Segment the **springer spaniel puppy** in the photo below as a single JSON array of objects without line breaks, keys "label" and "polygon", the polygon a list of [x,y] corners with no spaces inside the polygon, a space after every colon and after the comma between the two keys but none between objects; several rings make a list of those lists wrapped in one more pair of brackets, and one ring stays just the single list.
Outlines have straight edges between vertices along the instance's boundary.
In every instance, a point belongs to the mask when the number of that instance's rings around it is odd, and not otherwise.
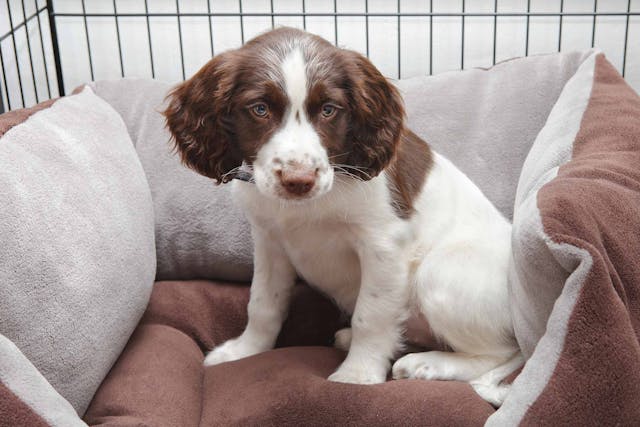
[{"label": "springer spaniel puppy", "polygon": [[338,331],[335,343],[349,354],[328,380],[347,383],[366,384],[385,382],[393,360],[403,351],[403,332],[409,317],[425,317],[434,335],[453,350],[408,354],[393,363],[392,377],[468,381],[485,400],[500,406],[509,387],[499,383],[524,362],[514,337],[508,299],[507,279],[511,225],[463,173],[404,126],[403,102],[397,89],[361,54],[335,47],[321,38],[296,29],[280,28],[256,37],[240,48],[217,55],[192,77],[169,93],[166,120],[184,164],[219,183],[233,182],[232,192],[247,214],[254,241],[254,271],[248,313],[248,325],[241,335],[216,347],[206,356],[205,365],[213,365],[246,357],[272,348],[287,313],[290,293],[298,275],[331,298],[351,316],[351,328]]}]

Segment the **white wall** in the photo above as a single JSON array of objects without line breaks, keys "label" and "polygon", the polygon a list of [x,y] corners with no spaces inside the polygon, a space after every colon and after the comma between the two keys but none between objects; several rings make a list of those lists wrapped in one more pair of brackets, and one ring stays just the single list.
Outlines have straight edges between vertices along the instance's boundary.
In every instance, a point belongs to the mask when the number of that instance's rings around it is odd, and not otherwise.
[{"label": "white wall", "polygon": [[[461,17],[433,17],[433,52],[429,43],[430,17],[403,17],[400,21],[400,75],[406,77],[461,69],[462,21]],[[210,28],[216,53],[241,45],[240,19],[236,17],[212,17],[210,26],[208,17],[181,17],[185,74],[190,76],[211,57]],[[92,79],[86,42],[84,19],[79,17],[58,17],[57,21],[65,87],[68,92],[78,85]],[[151,17],[149,21],[155,78],[177,82],[183,78],[176,17]],[[95,79],[119,78],[121,74],[115,19],[111,17],[87,18]],[[131,77],[152,77],[146,17],[127,18],[119,18],[124,74]],[[371,60],[388,76],[398,78],[398,17],[369,17],[369,49]],[[34,20],[28,25],[34,60],[35,86],[29,64],[25,31],[19,31],[16,37],[25,101],[29,105],[48,97],[37,24]],[[491,66],[493,62],[494,17],[466,17],[464,31],[464,68]],[[498,17],[497,21],[495,61],[525,55],[526,17]],[[594,44],[605,52],[612,63],[622,71],[626,17],[597,17]],[[558,49],[559,17],[530,17],[528,54],[553,52]],[[562,51],[591,47],[593,17],[564,17],[562,24]],[[337,45],[366,53],[365,17],[338,17],[337,22]],[[626,78],[640,92],[640,15],[629,18],[626,65]],[[21,106],[12,41],[8,39],[1,43],[12,108]],[[306,17],[306,29],[335,42],[336,30],[333,17]],[[271,27],[271,17],[243,17],[245,40]],[[42,23],[52,96],[56,95],[53,61],[49,47],[47,18],[43,13]],[[399,0],[401,12],[429,13],[430,0]],[[267,13],[271,11],[271,0],[242,0],[243,13]],[[461,12],[463,0],[433,0],[433,13]],[[559,12],[561,0],[530,0],[531,12]],[[360,13],[365,11],[365,0],[337,0],[337,11],[343,13]],[[113,13],[113,0],[86,0],[86,12],[91,13]],[[306,12],[334,12],[334,0],[304,0]],[[593,0],[564,0],[564,12],[593,12]],[[207,13],[207,0],[179,0],[180,12]],[[274,12],[301,12],[303,0],[273,0]],[[494,0],[465,0],[465,12],[493,12]],[[627,0],[598,0],[599,12],[627,12]],[[118,12],[144,13],[144,0],[116,0]],[[176,13],[176,0],[148,0],[150,12]],[[208,0],[213,12],[238,12],[239,0]],[[498,12],[525,12],[527,0],[498,0]],[[369,12],[397,12],[398,1],[368,0]],[[80,0],[55,0],[57,13],[82,13]],[[275,25],[304,26],[302,17],[276,17],[272,20]],[[0,3],[0,35],[9,29],[6,5]],[[10,0],[14,24],[22,19],[21,0]],[[42,6],[45,0],[26,0],[27,16],[35,10],[35,2]],[[631,11],[640,12],[640,0],[631,0]],[[429,65],[430,53],[433,60],[431,71]],[[8,96],[2,86],[4,100]]]}]

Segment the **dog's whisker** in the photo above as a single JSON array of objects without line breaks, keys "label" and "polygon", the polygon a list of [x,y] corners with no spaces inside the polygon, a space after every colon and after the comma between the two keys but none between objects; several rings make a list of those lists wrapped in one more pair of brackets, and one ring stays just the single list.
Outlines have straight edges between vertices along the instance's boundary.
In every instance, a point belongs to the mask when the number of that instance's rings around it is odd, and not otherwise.
[{"label": "dog's whisker", "polygon": [[328,159],[330,160],[337,157],[344,156],[350,154],[350,152],[343,152],[345,153],[341,153],[331,156],[329,156]]},{"label": "dog's whisker", "polygon": [[330,165],[334,168],[351,169],[356,171],[362,174],[368,179],[372,179],[372,176],[367,173],[363,167],[359,167],[351,165],[343,164],[337,164],[333,163]]},{"label": "dog's whisker", "polygon": [[363,178],[345,170],[341,168],[336,168],[336,175],[339,176],[347,176],[353,179],[360,181],[364,181],[364,179]]}]

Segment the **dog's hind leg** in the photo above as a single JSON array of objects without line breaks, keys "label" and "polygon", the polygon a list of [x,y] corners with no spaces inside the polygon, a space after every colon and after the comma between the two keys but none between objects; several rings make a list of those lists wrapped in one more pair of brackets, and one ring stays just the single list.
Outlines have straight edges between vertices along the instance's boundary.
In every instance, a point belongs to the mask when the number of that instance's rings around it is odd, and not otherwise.
[{"label": "dog's hind leg", "polygon": [[399,359],[395,362],[392,368],[392,375],[394,379],[410,378],[432,380],[446,380],[471,381],[505,362],[505,357],[501,356],[477,355],[455,352],[430,351],[421,353],[410,353]]}]

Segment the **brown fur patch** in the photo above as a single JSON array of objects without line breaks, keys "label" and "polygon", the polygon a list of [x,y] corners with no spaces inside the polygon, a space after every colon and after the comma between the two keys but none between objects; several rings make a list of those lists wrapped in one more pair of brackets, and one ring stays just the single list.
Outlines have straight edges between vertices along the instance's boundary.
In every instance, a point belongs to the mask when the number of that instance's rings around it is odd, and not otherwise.
[{"label": "brown fur patch", "polygon": [[168,96],[169,103],[164,113],[167,125],[172,134],[175,146],[184,164],[203,175],[214,179],[218,182],[226,182],[225,174],[242,163],[242,157],[237,145],[233,143],[233,123],[230,119],[231,104],[235,82],[236,71],[240,58],[235,51],[229,51],[215,57],[195,74],[192,78],[177,86]]},{"label": "brown fur patch", "polygon": [[[306,104],[307,113],[320,137],[323,145],[327,150],[331,163],[343,165],[345,173],[355,175],[358,179],[368,180],[378,175],[389,163],[393,157],[402,131],[404,120],[404,109],[401,97],[397,90],[375,67],[368,59],[355,52],[336,48],[323,41],[315,45],[318,55],[307,70],[310,89]],[[327,102],[340,107],[333,118],[326,119],[321,116],[322,105]]]},{"label": "brown fur patch", "polygon": [[[339,83],[331,80],[326,80],[313,84],[307,98],[305,107],[307,115],[319,136],[322,144],[325,148],[331,164],[342,164],[347,160],[350,149],[350,142],[347,137],[349,126],[350,116],[349,112],[343,107],[347,104],[346,95],[343,89],[339,89]],[[343,108],[338,110],[332,118],[327,119],[322,117],[321,113],[322,105],[327,102],[331,102]]]},{"label": "brown fur patch", "polygon": [[411,130],[405,130],[402,135],[396,151],[396,155],[387,169],[389,191],[391,192],[393,206],[399,218],[408,219],[414,211],[414,200],[423,188],[425,182],[429,171],[433,164],[433,154],[428,144],[416,135]]},{"label": "brown fur patch", "polygon": [[[283,122],[283,118],[288,107],[289,102],[285,94],[279,85],[273,82],[264,82],[247,77],[244,81],[245,88],[238,89],[232,113],[234,120],[234,136],[235,142],[242,154],[243,159],[249,164],[253,163],[258,151],[272,136],[278,129]],[[270,108],[266,118],[257,117],[252,114],[249,107],[258,101],[266,103]]]},{"label": "brown fur patch", "polygon": [[351,119],[348,139],[352,142],[351,153],[346,163],[363,169],[362,178],[369,179],[377,175],[389,164],[393,157],[403,131],[405,113],[402,99],[396,87],[391,84],[367,58],[353,51],[342,50],[341,53],[347,73],[350,77],[348,89],[350,100]]}]

